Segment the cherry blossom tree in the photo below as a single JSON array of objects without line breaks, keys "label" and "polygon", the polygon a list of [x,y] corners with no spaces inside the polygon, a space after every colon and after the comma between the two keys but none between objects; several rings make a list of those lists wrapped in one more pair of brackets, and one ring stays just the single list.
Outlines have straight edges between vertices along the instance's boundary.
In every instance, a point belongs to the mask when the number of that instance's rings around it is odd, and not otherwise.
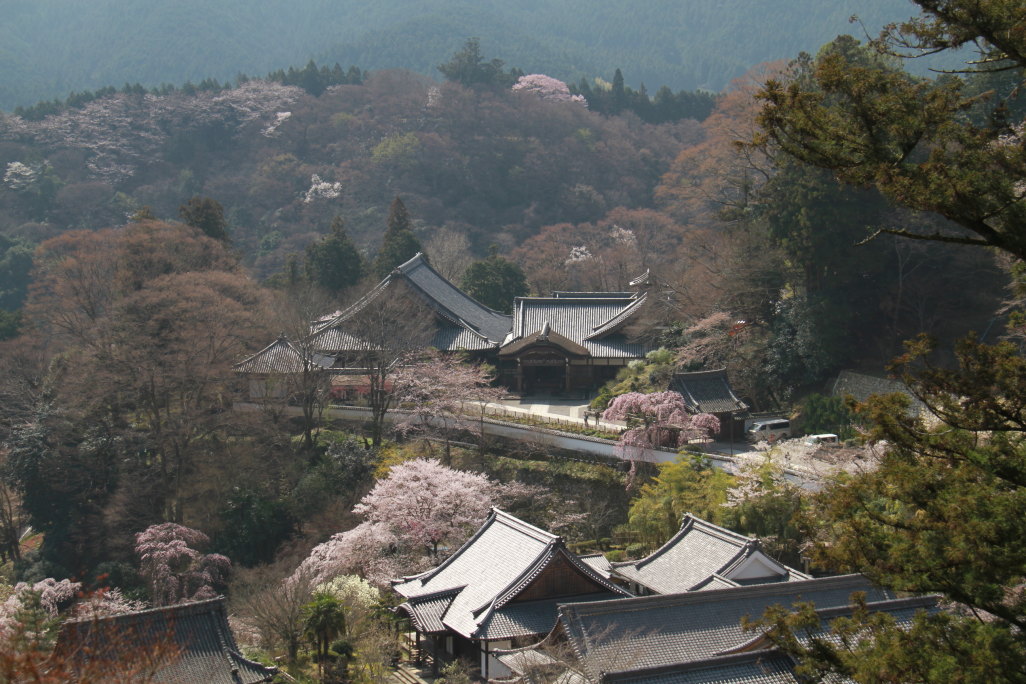
[{"label": "cherry blossom tree", "polygon": [[416,459],[394,467],[388,477],[378,482],[353,510],[370,521],[387,525],[402,543],[415,547],[428,548],[435,559],[440,545],[459,543],[485,519],[497,493],[495,483],[482,474],[451,469],[432,459]]},{"label": "cherry blossom tree", "polygon": [[17,583],[8,597],[0,606],[0,640],[9,639],[16,628],[19,617],[31,606],[38,606],[48,619],[56,618],[60,609],[70,604],[76,598],[82,584],[65,579],[58,581],[51,577],[32,584],[23,582]]},{"label": "cherry blossom tree", "polygon": [[342,574],[358,574],[377,586],[387,586],[390,579],[423,568],[437,560],[440,547],[455,547],[464,541],[485,519],[493,502],[502,496],[502,487],[483,475],[449,468],[432,459],[416,459],[393,467],[388,477],[381,479],[353,510],[367,520],[349,531],[340,533],[314,548],[294,574],[294,578],[308,578],[315,584],[326,582]]},{"label": "cherry blossom tree", "polygon": [[513,91],[532,93],[545,100],[557,102],[575,102],[587,107],[587,103],[584,97],[580,95],[572,95],[566,83],[543,74],[528,74],[519,78],[516,84],[511,87]]},{"label": "cherry blossom tree", "polygon": [[715,416],[706,413],[694,415],[689,413],[682,397],[677,391],[648,393],[631,392],[615,397],[603,414],[603,419],[627,421],[629,429],[621,435],[620,447],[626,456],[639,455],[646,449],[663,446],[685,447],[691,440],[707,438],[720,430],[719,420]]},{"label": "cherry blossom tree", "polygon": [[472,418],[473,413],[482,418],[485,403],[499,400],[503,391],[490,385],[492,373],[488,366],[463,361],[453,355],[444,355],[432,350],[415,362],[403,366],[394,374],[395,404],[410,411],[395,427],[400,434],[407,435],[413,433],[440,434],[444,440],[444,462],[449,464],[451,437],[459,432],[481,433],[481,421]]},{"label": "cherry blossom tree", "polygon": [[213,598],[226,583],[231,567],[230,559],[220,554],[203,554],[196,548],[208,545],[210,540],[203,532],[174,523],[161,523],[150,527],[136,535],[135,553],[140,558],[140,573],[149,585],[152,599],[155,605],[172,605],[183,601]]}]

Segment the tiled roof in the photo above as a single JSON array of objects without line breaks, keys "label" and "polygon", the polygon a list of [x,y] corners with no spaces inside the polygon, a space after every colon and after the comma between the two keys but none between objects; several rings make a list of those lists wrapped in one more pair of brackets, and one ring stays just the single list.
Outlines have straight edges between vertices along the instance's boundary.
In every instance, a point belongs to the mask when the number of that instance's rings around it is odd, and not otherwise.
[{"label": "tiled roof", "polygon": [[594,358],[641,358],[649,349],[642,343],[629,341],[623,333],[618,333],[613,330],[637,311],[641,304],[639,299],[618,297],[561,297],[516,297],[513,319],[513,331],[504,344],[509,344],[539,332],[547,322],[551,330],[586,348]]},{"label": "tiled roof", "polygon": [[304,354],[284,336],[280,336],[278,339],[252,356],[240,362],[234,366],[235,372],[264,374],[281,373],[300,373],[304,371]]},{"label": "tiled roof", "polygon": [[507,315],[484,306],[460,290],[442,276],[429,265],[422,254],[419,254],[395,269],[408,279],[407,280],[456,320],[465,324],[473,330],[483,335],[495,345],[499,344],[511,328],[511,317]]},{"label": "tiled roof", "polygon": [[897,380],[870,375],[849,370],[845,370],[840,372],[832,388],[832,395],[842,397],[850,395],[859,402],[864,402],[872,395],[881,395],[895,393],[900,393],[909,397],[914,412],[922,412],[926,410],[925,404],[912,394],[907,385]]},{"label": "tiled roof", "polygon": [[428,264],[423,254],[419,253],[408,261],[395,268],[387,277],[355,303],[329,321],[321,323],[314,335],[320,340],[316,346],[318,350],[336,352],[352,349],[366,349],[366,343],[359,339],[359,331],[345,331],[345,322],[381,298],[391,296],[391,287],[401,279],[440,317],[431,345],[442,351],[479,350],[497,348],[511,328],[511,317],[484,306],[464,293],[443,277]]},{"label": "tiled roof", "polygon": [[801,684],[801,680],[794,674],[794,663],[789,656],[776,651],[716,657],[696,662],[603,674],[601,684]]},{"label": "tiled roof", "polygon": [[[414,620],[426,625],[437,619],[447,628],[468,638],[502,638],[547,632],[555,623],[555,602],[544,625],[541,620],[542,608],[520,608],[510,602],[557,556],[564,558],[601,589],[616,595],[627,594],[596,573],[567,550],[561,538],[533,526],[497,509],[492,509],[492,513],[475,535],[443,563],[433,570],[394,582],[393,588],[408,601],[400,607],[414,616]],[[444,592],[451,592],[451,598],[441,613],[434,599],[441,598]],[[518,628],[535,631],[511,633]],[[563,597],[563,601],[577,600],[573,597]]]},{"label": "tiled roof", "polygon": [[560,606],[560,621],[578,661],[591,681],[599,681],[601,672],[647,669],[675,665],[712,658],[751,641],[752,635],[743,631],[740,623],[743,616],[759,617],[771,605],[789,606],[799,601],[811,601],[820,609],[848,606],[853,592],[865,592],[867,603],[893,600],[894,596],[891,592],[872,586],[862,575],[849,575],[828,578],[611,601]]},{"label": "tiled roof", "polygon": [[759,554],[759,561],[773,571],[752,580],[761,582],[784,581],[790,579],[808,579],[805,575],[778,563],[761,553],[757,539],[744,536],[700,519],[690,514],[685,515],[680,530],[660,548],[644,559],[610,564],[614,575],[642,585],[656,593],[667,594],[714,588],[738,583],[731,576],[732,572],[755,554]]},{"label": "tiled roof", "polygon": [[603,592],[542,600],[509,603],[495,610],[488,619],[482,623],[477,638],[493,640],[510,638],[523,635],[542,634],[549,632],[553,627],[557,618],[559,605],[571,603],[614,600],[625,596],[609,591]]},{"label": "tiled roof", "polygon": [[[153,681],[163,684],[252,684],[271,681],[277,670],[246,659],[239,652],[228,624],[224,597],[215,599],[147,610],[116,616],[67,621],[61,626],[55,652],[71,659],[124,657],[124,651],[131,653],[166,643],[175,652],[169,661],[159,669]],[[118,644],[117,654],[111,652],[110,643]]]},{"label": "tiled roof", "polygon": [[600,553],[579,555],[578,558],[604,577],[610,577],[611,569],[611,564],[604,554]]},{"label": "tiled roof", "polygon": [[676,373],[671,380],[669,389],[680,393],[689,409],[696,413],[723,413],[747,410],[749,407],[735,395],[729,383],[725,369],[683,373]]}]

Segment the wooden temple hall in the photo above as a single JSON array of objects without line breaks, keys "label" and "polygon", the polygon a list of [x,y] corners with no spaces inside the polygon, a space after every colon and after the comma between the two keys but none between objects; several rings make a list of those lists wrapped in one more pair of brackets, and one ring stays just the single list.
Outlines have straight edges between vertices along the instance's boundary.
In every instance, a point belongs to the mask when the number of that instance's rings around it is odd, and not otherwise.
[{"label": "wooden temple hall", "polygon": [[[367,329],[367,312],[380,311],[399,299],[408,303],[409,312],[395,327],[426,321],[431,329],[424,342],[442,352],[461,353],[496,366],[500,383],[515,392],[556,394],[593,392],[631,361],[642,358],[652,348],[637,338],[643,327],[638,321],[648,299],[646,275],[633,282],[639,288],[633,292],[555,292],[549,297],[516,297],[512,316],[486,307],[467,295],[433,269],[421,253],[399,266],[351,307],[316,322],[307,341],[297,346],[282,338],[235,366],[238,372],[250,375],[251,385],[259,385],[262,377],[313,370],[340,378],[360,372],[354,360],[376,346]],[[299,347],[309,351],[311,358],[305,358]]]}]

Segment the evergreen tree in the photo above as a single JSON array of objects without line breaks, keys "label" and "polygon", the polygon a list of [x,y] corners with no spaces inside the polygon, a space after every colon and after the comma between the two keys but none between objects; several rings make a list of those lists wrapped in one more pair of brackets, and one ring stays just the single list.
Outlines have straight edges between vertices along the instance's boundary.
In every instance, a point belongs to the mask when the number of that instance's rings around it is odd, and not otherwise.
[{"label": "evergreen tree", "polygon": [[487,259],[475,262],[468,268],[462,279],[461,286],[465,292],[490,308],[507,313],[511,313],[514,298],[528,294],[528,288],[524,272],[518,265],[499,256],[493,247],[492,253]]},{"label": "evergreen tree", "polygon": [[228,242],[228,225],[222,205],[215,200],[207,197],[193,196],[186,204],[179,206],[179,215],[187,225],[200,229],[208,236],[217,240]]},{"label": "evergreen tree", "polygon": [[387,229],[384,235],[383,243],[374,263],[374,273],[378,278],[383,279],[397,266],[407,261],[423,250],[418,240],[413,234],[409,214],[402,200],[397,196],[391,204],[387,221]]},{"label": "evergreen tree", "polygon": [[305,268],[306,275],[309,280],[329,292],[337,295],[358,282],[363,277],[365,269],[363,258],[346,232],[343,220],[336,215],[331,224],[331,233],[315,243],[308,246],[306,251]]}]

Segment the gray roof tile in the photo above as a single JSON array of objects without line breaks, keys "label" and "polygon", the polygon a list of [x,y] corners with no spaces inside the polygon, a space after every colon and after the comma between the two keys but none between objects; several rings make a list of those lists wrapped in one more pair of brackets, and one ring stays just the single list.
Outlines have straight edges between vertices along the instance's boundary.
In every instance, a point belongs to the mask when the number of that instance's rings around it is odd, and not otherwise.
[{"label": "gray roof tile", "polygon": [[538,297],[522,297],[516,299],[513,320],[513,330],[505,344],[509,344],[538,332],[547,322],[552,330],[586,348],[593,357],[608,358],[641,358],[649,349],[644,343],[629,341],[625,335],[615,332],[615,328],[639,310],[641,300],[618,297],[561,297],[548,298]]},{"label": "gray roof tile", "polygon": [[[415,576],[394,581],[393,588],[408,601],[402,607],[410,613],[418,612],[423,601],[449,591],[455,593],[440,618],[445,627],[468,638],[505,638],[516,624],[532,629],[539,625],[540,609],[532,613],[530,608],[521,611],[510,601],[540,573],[556,554],[561,554],[612,595],[626,595],[624,591],[614,586],[567,551],[560,537],[535,527],[497,509],[492,509],[491,515],[473,537],[437,568]],[[540,631],[522,632],[518,635],[538,634],[548,631],[555,623],[554,605],[551,617]],[[432,612],[414,618],[427,625],[437,610],[437,604],[431,603],[429,607]],[[497,620],[493,633],[502,633],[503,637],[492,636],[490,625],[493,619]],[[508,606],[515,606],[497,617]],[[564,597],[564,601],[576,599]]]},{"label": "gray roof tile", "polygon": [[234,367],[235,372],[262,374],[285,373],[303,373],[305,365],[303,353],[283,335],[272,343],[252,356],[238,363]]},{"label": "gray roof tile", "polygon": [[852,592],[865,592],[868,603],[894,599],[894,593],[872,586],[863,576],[847,575],[838,577],[678,594],[560,606],[560,619],[578,660],[592,679],[598,679],[597,673],[673,665],[710,658],[750,641],[753,635],[743,631],[740,624],[743,616],[759,617],[767,607],[774,605],[790,606],[799,601],[811,601],[819,608],[848,606]]},{"label": "gray roof tile", "polygon": [[[228,624],[224,597],[214,599],[152,609],[116,616],[67,621],[61,626],[55,652],[73,659],[88,659],[124,657],[125,651],[132,652],[166,643],[177,653],[158,670],[153,681],[163,684],[252,684],[271,681],[276,671],[244,658],[239,652]],[[115,653],[111,652],[110,644],[117,644]]]},{"label": "gray roof tile", "polygon": [[794,664],[790,657],[775,651],[720,657],[691,663],[605,674],[601,681],[605,684],[801,684],[794,672]]},{"label": "gray roof tile", "polygon": [[697,413],[723,413],[747,410],[749,407],[735,395],[729,383],[725,369],[683,373],[675,373],[668,388],[681,394],[690,410]]},{"label": "gray roof tile", "polygon": [[730,579],[730,572],[754,554],[760,554],[759,560],[776,572],[749,581],[756,582],[770,582],[791,579],[808,579],[805,575],[778,563],[760,552],[756,539],[739,534],[687,514],[679,531],[659,549],[644,559],[610,564],[614,575],[641,584],[656,593],[666,594],[713,588],[739,583]]}]

